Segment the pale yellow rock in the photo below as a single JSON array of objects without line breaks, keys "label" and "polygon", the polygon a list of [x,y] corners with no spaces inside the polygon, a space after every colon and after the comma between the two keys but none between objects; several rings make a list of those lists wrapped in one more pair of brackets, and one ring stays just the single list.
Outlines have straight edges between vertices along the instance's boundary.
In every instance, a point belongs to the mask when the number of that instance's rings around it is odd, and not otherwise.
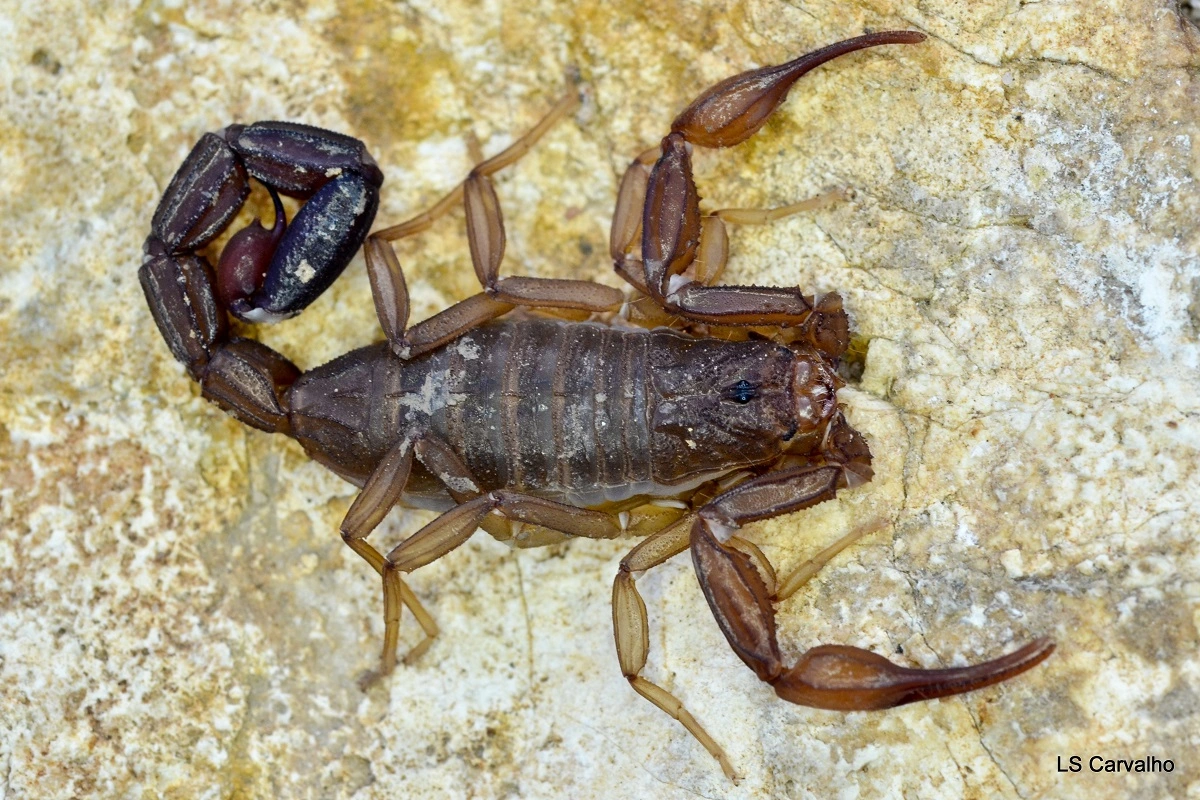
[{"label": "pale yellow rock", "polygon": [[[253,9],[224,1],[108,5],[9,2],[0,15],[0,797],[133,797],[1083,797],[1182,797],[1200,794],[1200,452],[1200,56],[1200,35],[1170,1],[745,2],[279,3]],[[444,631],[424,659],[363,694],[354,679],[376,663],[382,627],[378,580],[335,533],[354,489],[306,459],[296,444],[246,429],[202,400],[154,329],[135,277],[150,217],[166,182],[199,134],[239,120],[293,118],[362,137],[387,173],[378,222],[392,224],[435,200],[469,170],[471,139],[493,154],[539,117],[576,72],[591,86],[591,101],[498,183],[510,232],[506,271],[616,281],[607,260],[607,228],[620,172],[697,92],[723,77],[872,29],[922,29],[929,42],[850,55],[802,79],[777,117],[746,146],[696,158],[708,207],[777,205],[846,186],[856,198],[767,227],[735,230],[729,280],[841,291],[866,354],[861,384],[844,392],[849,414],[875,451],[876,480],[823,506],[747,530],[783,571],[857,524],[883,523],[780,608],[781,641],[790,654],[819,642],[855,644],[921,667],[984,660],[1045,634],[1060,648],[1042,667],[991,690],[886,712],[848,715],[787,706],[753,676],[722,641],[683,557],[641,579],[653,627],[648,675],[679,695],[722,744],[745,779],[735,787],[681,728],[634,694],[619,674],[610,634],[610,584],[627,541],[514,552],[481,536],[411,580]],[[335,287],[301,317],[257,335],[307,368],[379,336],[360,259]],[[475,290],[459,216],[400,248],[418,319]],[[1170,774],[1092,774],[1090,756],[1172,759]],[[396,512],[373,537],[389,547],[428,517]],[[1082,773],[1056,771],[1079,754]]]}]

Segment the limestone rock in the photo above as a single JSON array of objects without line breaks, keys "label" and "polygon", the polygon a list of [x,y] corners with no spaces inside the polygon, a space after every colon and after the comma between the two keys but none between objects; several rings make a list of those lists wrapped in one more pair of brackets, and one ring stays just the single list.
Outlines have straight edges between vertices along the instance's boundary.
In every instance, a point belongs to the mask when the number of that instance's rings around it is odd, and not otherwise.
[{"label": "limestone rock", "polygon": [[[222,2],[95,6],[48,0],[9,9],[0,25],[0,677],[0,794],[9,797],[813,797],[1184,797],[1200,792],[1200,377],[1200,91],[1197,29],[1172,2],[745,2],[304,3],[241,9]],[[618,670],[610,633],[610,583],[628,542],[586,543],[515,552],[480,536],[411,580],[443,631],[424,659],[364,693],[354,680],[376,662],[382,627],[378,580],[335,533],[355,489],[306,459],[295,443],[246,429],[203,401],[157,335],[135,278],[151,213],[170,176],[199,134],[238,120],[293,118],[362,137],[387,173],[378,223],[391,224],[434,202],[469,170],[472,137],[490,155],[535,121],[575,72],[593,87],[590,102],[497,183],[509,226],[508,272],[616,281],[607,262],[607,227],[621,171],[696,93],[720,78],[874,29],[921,29],[929,41],[843,57],[804,78],[766,129],[740,148],[696,157],[707,207],[773,206],[847,186],[855,198],[766,227],[735,230],[729,280],[841,291],[866,354],[860,378],[845,392],[848,414],[875,451],[876,480],[821,507],[747,530],[784,571],[857,524],[881,525],[779,609],[782,641],[791,654],[819,642],[855,644],[922,667],[984,660],[1045,634],[1059,643],[1050,661],[1018,679],[971,695],[872,714],[839,714],[785,705],[723,643],[683,557],[641,579],[652,622],[650,676],[678,694],[724,746],[745,778],[735,787],[683,729],[631,692]],[[255,334],[308,368],[379,336],[360,258],[331,291],[297,319]],[[475,290],[459,215],[401,248],[418,319]],[[1091,774],[1089,756],[1173,759],[1169,774]],[[394,544],[427,517],[396,511],[372,539]],[[1056,771],[1073,754],[1085,758],[1080,775]]]}]

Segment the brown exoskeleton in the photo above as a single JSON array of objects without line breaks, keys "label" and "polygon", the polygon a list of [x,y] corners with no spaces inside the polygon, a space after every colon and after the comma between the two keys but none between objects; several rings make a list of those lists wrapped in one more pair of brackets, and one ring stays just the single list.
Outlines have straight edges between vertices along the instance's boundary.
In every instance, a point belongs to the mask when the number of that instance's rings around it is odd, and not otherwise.
[{"label": "brown exoskeleton", "polygon": [[[939,670],[906,669],[858,647],[819,645],[787,667],[776,642],[774,607],[853,537],[848,537],[777,585],[770,563],[755,546],[734,534],[745,523],[799,511],[871,479],[871,451],[838,408],[835,364],[849,344],[847,317],[835,293],[815,301],[796,289],[714,285],[726,256],[724,221],[763,222],[800,209],[804,204],[768,211],[725,210],[702,217],[690,164],[691,146],[727,147],[756,133],[802,74],[842,54],[877,45],[918,43],[917,32],[883,32],[843,41],[784,64],[743,73],[709,88],[676,119],[660,146],[637,157],[622,181],[610,239],[617,272],[664,311],[640,321],[675,323],[682,331],[622,324],[576,323],[528,316],[498,319],[517,306],[612,315],[626,304],[623,292],[589,281],[499,277],[506,236],[491,175],[520,158],[578,99],[571,94],[508,150],[477,165],[460,185],[427,212],[369,236],[383,175],[359,140],[307,126],[274,122],[232,127],[203,137],[173,178],[155,214],[140,278],[159,330],[208,398],[251,426],[292,436],[317,460],[362,489],[341,524],[342,539],[382,577],[386,630],[379,677],[395,669],[401,608],[410,608],[426,636],[405,658],[424,653],[439,630],[401,576],[454,550],[481,527],[498,539],[529,547],[570,536],[608,539],[625,533],[649,535],[622,560],[613,591],[613,619],[619,667],[636,691],[680,722],[734,777],[724,752],[674,696],[641,676],[648,655],[648,621],[634,576],[690,548],[701,587],[721,629],[738,656],[787,701],[828,709],[878,709],[985,687],[1033,667],[1054,649],[1045,638],[983,665]],[[368,274],[386,341],[356,350],[307,373],[259,342],[231,337],[226,312],[251,322],[295,315],[330,285],[364,241]],[[463,201],[472,261],[483,291],[410,328],[406,285],[392,241],[421,231]],[[249,193],[249,175],[268,186],[277,215],[271,231],[254,224],[232,237],[215,271],[199,252],[226,227]],[[440,510],[441,515],[384,556],[366,538],[397,502]],[[307,200],[290,223],[285,222],[277,192]],[[750,338],[748,327],[774,326],[774,337]]]}]

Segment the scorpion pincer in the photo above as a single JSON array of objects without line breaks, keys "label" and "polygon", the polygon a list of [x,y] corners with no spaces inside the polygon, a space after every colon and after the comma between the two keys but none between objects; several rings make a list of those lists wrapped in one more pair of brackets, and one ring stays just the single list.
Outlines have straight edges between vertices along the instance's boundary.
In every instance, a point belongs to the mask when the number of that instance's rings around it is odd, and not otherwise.
[{"label": "scorpion pincer", "polygon": [[[506,235],[491,175],[515,161],[579,101],[573,92],[507,150],[477,165],[453,191],[422,215],[370,235],[383,176],[361,141],[293,122],[261,122],[203,135],[175,175],[154,216],[139,277],[159,331],[208,399],[252,427],[294,437],[309,455],[361,489],[340,526],[343,540],[382,576],[386,635],[378,678],[394,670],[402,606],[410,608],[425,634],[406,661],[426,651],[439,629],[401,576],[452,551],[480,528],[499,539],[530,547],[567,537],[646,536],[622,561],[613,588],[613,620],[619,666],[634,690],[680,722],[735,777],[724,752],[675,696],[641,676],[649,650],[647,613],[634,577],[689,548],[700,584],[720,628],[738,656],[784,700],[825,709],[878,709],[972,690],[1012,677],[1046,659],[1054,645],[1044,638],[982,665],[933,670],[906,669],[861,648],[829,645],[814,647],[787,666],[776,640],[774,603],[793,593],[814,570],[811,563],[779,583],[764,554],[736,533],[743,524],[802,510],[872,478],[870,450],[838,408],[835,365],[849,343],[847,316],[836,293],[814,300],[797,289],[714,285],[726,258],[726,222],[765,222],[800,209],[724,210],[702,215],[691,169],[691,147],[731,147],[753,136],[804,73],[840,55],[876,45],[919,43],[924,35],[896,30],[845,40],[786,63],[739,74],[708,89],[677,118],[661,144],[633,160],[621,183],[610,242],[616,271],[661,311],[651,313],[616,289],[587,281],[500,277]],[[385,342],[358,349],[306,373],[264,344],[231,335],[227,313],[249,322],[273,321],[299,313],[333,282],[365,240],[366,265]],[[481,292],[409,327],[408,294],[392,241],[420,232],[461,202],[465,207],[468,241]],[[250,176],[267,187],[277,210],[271,231],[255,223],[231,237],[214,269],[201,252],[228,225],[250,192]],[[366,538],[397,502],[441,510],[439,517],[384,555]],[[517,306],[610,315],[625,306],[618,325],[519,315],[498,319]],[[307,201],[287,224],[279,192]],[[818,566],[853,539],[849,536],[818,557]]]}]

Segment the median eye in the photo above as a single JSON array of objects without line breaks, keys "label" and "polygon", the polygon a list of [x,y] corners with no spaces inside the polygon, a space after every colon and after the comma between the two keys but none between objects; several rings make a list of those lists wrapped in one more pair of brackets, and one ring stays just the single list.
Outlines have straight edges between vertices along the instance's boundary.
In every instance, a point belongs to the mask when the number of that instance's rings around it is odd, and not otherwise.
[{"label": "median eye", "polygon": [[725,396],[729,399],[740,404],[746,404],[752,399],[757,396],[757,386],[745,380],[741,380],[725,390]]}]

